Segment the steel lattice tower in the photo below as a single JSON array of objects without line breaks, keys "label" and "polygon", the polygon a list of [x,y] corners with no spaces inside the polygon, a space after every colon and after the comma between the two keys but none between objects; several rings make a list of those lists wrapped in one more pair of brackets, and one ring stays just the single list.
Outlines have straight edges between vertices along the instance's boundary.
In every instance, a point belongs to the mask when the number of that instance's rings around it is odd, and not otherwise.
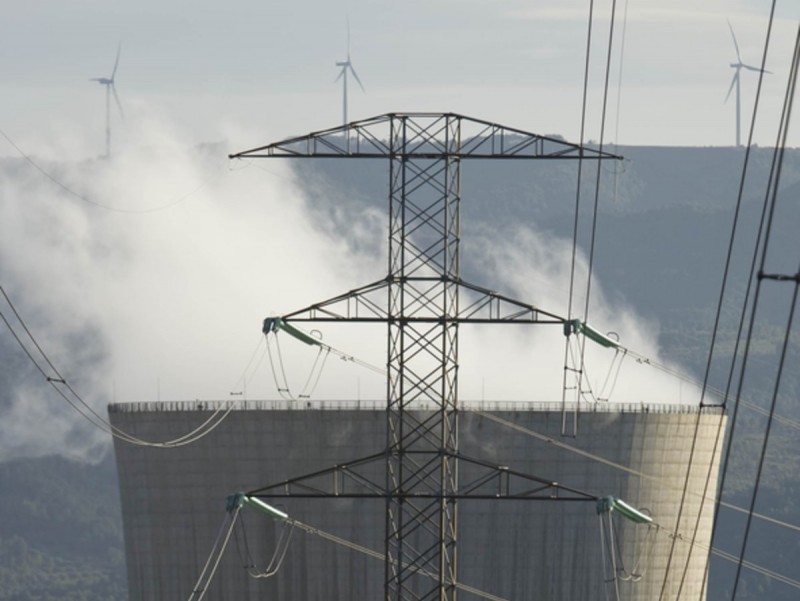
[{"label": "steel lattice tower", "polygon": [[[453,113],[388,114],[233,154],[230,158],[290,157],[383,159],[389,161],[389,197],[388,274],[384,279],[281,317],[288,322],[316,321],[385,322],[388,328],[387,365],[387,448],[381,453],[247,493],[254,496],[369,497],[386,499],[385,600],[455,600],[457,591],[457,499],[462,498],[594,500],[594,496],[551,482],[461,455],[458,446],[458,329],[462,323],[564,324],[564,318],[465,282],[460,278],[460,172],[463,159],[608,159],[620,157]],[[469,463],[471,481],[459,483],[459,463]],[[376,479],[375,463],[385,463],[385,480]],[[435,407],[433,411],[412,411],[419,406]]]}]

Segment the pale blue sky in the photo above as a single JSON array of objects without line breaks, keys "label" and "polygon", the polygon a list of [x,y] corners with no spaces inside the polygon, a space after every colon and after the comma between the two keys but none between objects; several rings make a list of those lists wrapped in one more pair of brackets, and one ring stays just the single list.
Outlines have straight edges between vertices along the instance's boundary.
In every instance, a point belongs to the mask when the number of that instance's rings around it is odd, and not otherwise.
[{"label": "pale blue sky", "polygon": [[[5,5],[0,26],[0,128],[31,150],[59,139],[58,148],[78,148],[64,140],[82,136],[102,147],[105,104],[103,89],[88,78],[109,75],[119,40],[123,49],[116,83],[126,111],[126,122],[112,124],[119,140],[142,119],[158,117],[195,142],[229,138],[231,129],[247,132],[241,147],[339,124],[341,120],[341,88],[334,63],[346,56],[346,14],[350,19],[352,61],[368,92],[351,87],[350,116],[351,120],[391,111],[455,111],[541,133],[559,133],[574,141],[578,137],[583,67],[589,0],[406,0],[402,2],[355,0],[232,0],[224,3],[205,0],[13,0]],[[619,0],[606,139],[631,144],[696,145],[732,145],[736,118],[733,98],[723,103],[732,76],[735,53],[726,20],[734,24],[744,63],[760,64],[770,2],[766,0]],[[780,0],[764,92],[763,113],[755,134],[758,144],[773,143],[800,10],[796,0]],[[601,96],[610,0],[598,0],[587,138],[599,138]],[[742,72],[743,138],[749,123],[757,81],[756,73]],[[628,6],[621,88],[619,76],[622,17]]]}]

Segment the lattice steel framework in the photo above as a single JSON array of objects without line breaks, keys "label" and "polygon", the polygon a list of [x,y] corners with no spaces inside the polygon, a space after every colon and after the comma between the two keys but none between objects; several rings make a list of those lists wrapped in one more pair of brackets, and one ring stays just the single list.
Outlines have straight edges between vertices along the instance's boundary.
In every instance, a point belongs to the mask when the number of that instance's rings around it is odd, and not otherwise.
[{"label": "lattice steel framework", "polygon": [[[336,158],[379,158],[389,161],[389,200],[388,275],[382,280],[284,316],[284,321],[318,321],[385,322],[388,327],[387,368],[387,447],[384,453],[250,492],[257,496],[335,496],[378,497],[386,499],[386,525],[385,600],[455,600],[456,592],[457,499],[462,498],[592,500],[591,495],[461,455],[458,446],[458,330],[461,323],[536,323],[563,324],[566,319],[460,280],[460,172],[462,159],[596,159],[617,157],[554,139],[455,114],[388,114],[234,154],[230,158],[295,157]],[[459,483],[459,462],[469,463],[470,483]],[[385,481],[376,481],[375,462],[385,462]],[[422,405],[435,407],[434,411],[413,411]]]}]

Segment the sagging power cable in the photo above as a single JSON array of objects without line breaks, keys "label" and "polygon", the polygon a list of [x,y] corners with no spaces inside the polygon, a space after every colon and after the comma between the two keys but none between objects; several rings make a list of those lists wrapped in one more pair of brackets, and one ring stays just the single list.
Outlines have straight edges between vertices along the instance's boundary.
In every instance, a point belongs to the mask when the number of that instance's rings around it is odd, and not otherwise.
[{"label": "sagging power cable", "polygon": [[[709,351],[704,380],[703,395],[705,393],[710,373],[718,326],[722,311],[732,259],[732,254],[737,234],[738,224],[757,117],[759,110],[763,80],[773,29],[776,6],[776,0],[772,0],[764,42],[757,88],[751,119],[747,145],[739,186],[720,293],[711,344]],[[723,405],[728,399],[739,356],[739,346],[744,328],[747,310],[753,285],[753,277],[762,237],[770,188],[777,190],[777,182],[780,176],[776,172],[776,160],[774,154],[756,240],[754,245],[749,275],[747,281],[745,298],[741,306],[741,312],[723,401]],[[722,475],[718,488],[720,492],[715,508],[712,533],[712,540],[716,533],[721,497],[725,488],[725,482],[740,406],[738,402],[734,407],[729,426],[730,437],[722,462]],[[739,370],[739,387],[735,398],[740,398],[742,393],[741,384],[743,380],[747,361],[750,338],[749,333],[741,366]],[[689,564],[694,547],[690,547],[683,569],[676,599],[680,597],[681,591],[687,576]],[[724,425],[721,418],[717,430],[714,454],[722,443]],[[712,467],[708,465],[705,482],[705,492],[711,487]],[[693,460],[693,452],[686,473],[686,486],[688,487]],[[757,291],[750,309],[754,317],[758,298]],[[668,571],[672,561],[674,542],[668,560]],[[768,230],[764,239],[764,256],[769,235]],[[702,503],[695,523],[698,524],[703,507]],[[706,588],[707,572],[703,579],[702,591]],[[695,438],[699,432],[699,417],[695,430]],[[781,127],[783,126],[786,108],[784,104],[784,113],[781,118]],[[660,597],[663,597],[666,580],[666,576]],[[797,44],[794,51],[796,63]],[[776,143],[776,152],[781,145]],[[683,508],[683,499],[678,517]],[[740,568],[737,568],[737,583]],[[748,525],[752,518],[748,514]],[[735,598],[735,584],[732,598]],[[791,83],[786,90],[793,87]],[[705,400],[701,396],[701,403]],[[750,326],[752,332],[753,322]]]},{"label": "sagging power cable", "polygon": [[[654,546],[652,534],[654,529],[653,521],[648,512],[634,508],[623,501],[612,496],[598,499],[597,508],[600,530],[600,539],[603,571],[609,573],[605,580],[606,586],[610,583],[614,585],[615,601],[620,601],[619,581],[638,582],[644,575],[647,566],[639,567],[642,559],[650,555]],[[618,514],[637,525],[647,525],[647,531],[643,545],[635,545],[643,548],[630,571],[625,568],[617,530],[614,525],[614,513]],[[649,551],[646,542],[650,540]],[[608,591],[606,587],[606,596],[608,599]]]},{"label": "sagging power cable", "polygon": [[115,438],[134,445],[161,448],[173,448],[191,444],[201,439],[217,428],[229,415],[236,405],[232,403],[218,407],[204,422],[189,432],[179,437],[164,441],[148,441],[135,436],[113,425],[96,411],[71,385],[52,362],[22,318],[1,284],[0,291],[26,338],[39,354],[40,360],[36,357],[2,310],[0,310],[0,317],[19,346],[44,379],[69,406],[90,423],[99,429]]},{"label": "sagging power cable", "polygon": [[[245,506],[250,507],[290,528],[290,532],[295,528],[338,545],[381,561],[386,561],[386,554],[382,553],[320,529],[293,518],[286,513],[258,499],[240,492],[228,497],[227,506],[227,514],[209,556],[193,589],[188,601],[200,601],[207,590],[228,543],[241,510]],[[272,558],[279,557],[278,561],[271,561],[269,565],[276,564],[271,570],[265,571],[269,575],[251,574],[254,578],[270,577],[277,573],[286,555],[289,539],[282,543],[280,537]],[[456,582],[452,584],[458,589],[475,595],[489,601],[509,601],[503,598],[462,583]],[[406,565],[405,568],[437,580],[438,576],[416,565]]]},{"label": "sagging power cable", "polygon": [[38,171],[47,179],[59,188],[71,196],[81,201],[98,208],[111,212],[131,214],[142,214],[158,212],[171,208],[183,202],[188,198],[210,184],[209,180],[204,181],[188,192],[180,196],[173,200],[165,202],[161,205],[147,209],[130,209],[114,207],[92,199],[87,196],[76,191],[54,176],[20,148],[4,131],[0,129],[0,133],[13,148],[19,153],[22,158]]},{"label": "sagging power cable", "polygon": [[[573,307],[577,259],[579,221],[581,198],[581,188],[583,177],[583,147],[585,140],[585,135],[588,93],[588,85],[591,50],[592,33],[594,18],[594,1],[590,0],[585,57],[579,140],[580,153],[577,163],[577,179],[575,205],[573,223],[573,235],[571,259],[570,280],[568,299],[567,320],[571,321],[573,317]],[[566,405],[567,401],[567,392],[570,388],[567,381],[574,377],[576,381],[577,399],[581,396],[582,377],[579,367],[570,366],[570,346],[568,338],[565,342],[564,361],[564,370],[562,384],[562,422],[561,429],[562,435],[566,435],[567,423]],[[573,421],[573,432],[577,426]]]},{"label": "sagging power cable", "polygon": [[263,569],[255,570],[256,566],[250,550],[247,535],[247,530],[242,518],[239,523],[244,549],[242,550],[239,545],[239,535],[236,531],[234,535],[237,551],[244,568],[251,577],[255,579],[267,579],[276,575],[282,566],[286,556],[294,532],[295,524],[289,519],[281,521],[281,530],[272,555],[268,563]]},{"label": "sagging power cable", "polygon": [[[756,320],[758,304],[764,282],[770,280],[794,284],[791,296],[779,360],[770,402],[770,416],[767,421],[763,440],[759,453],[754,487],[751,496],[747,519],[739,555],[740,563],[744,558],[748,545],[752,522],[752,516],[758,495],[773,424],[772,416],[776,407],[782,382],[800,291],[800,264],[795,274],[784,277],[766,276],[766,264],[777,202],[780,179],[794,101],[800,64],[800,23],[797,29],[793,54],[776,146],[776,166],[774,183],[765,200],[769,207],[765,233],[760,253],[760,263],[755,285],[755,292],[749,320],[749,325],[736,395],[741,394],[744,384],[746,367],[751,347]],[[731,598],[734,599],[740,582],[742,563],[738,564]],[[730,443],[732,444],[733,432]]]},{"label": "sagging power cable", "polygon": [[[279,317],[271,317],[264,320],[262,331],[267,342],[267,350],[274,382],[278,392],[284,400],[295,400],[299,398],[310,398],[319,383],[323,369],[326,363],[328,356],[332,354],[345,362],[350,362],[385,376],[385,369],[368,363],[323,342],[321,332],[315,330],[309,333]],[[278,336],[281,331],[306,344],[317,348],[317,353],[303,387],[298,397],[293,395],[287,378]],[[276,352],[273,356],[270,339],[274,340]]]},{"label": "sagging power cable", "polygon": [[206,562],[187,600],[188,601],[202,601],[215,575],[220,562],[229,542],[241,509],[241,507],[238,507],[228,512],[220,528],[214,544]]},{"label": "sagging power cable", "polygon": [[[575,388],[578,401],[582,396],[585,365],[585,338],[581,337],[579,343],[579,360],[577,364],[570,365],[569,338],[565,343],[565,357],[562,394],[562,436],[567,435],[567,419],[566,402],[567,390],[571,389],[568,383],[571,375],[576,379]],[[602,156],[598,159],[594,196],[584,310],[582,316],[584,320],[588,319],[595,250],[602,167]],[[612,0],[606,53],[599,142],[598,152],[602,154],[604,145],[612,55],[616,16],[616,0]],[[583,155],[582,150],[578,163],[578,175],[573,232],[573,242],[568,309],[568,322],[573,319],[573,300],[575,285],[575,276],[577,260],[578,232],[581,196],[582,172],[582,159]],[[580,144],[582,149],[585,139],[585,127],[588,90],[588,79],[591,55],[592,31],[594,16],[594,1],[590,0],[584,75],[584,82],[581,118]],[[577,411],[578,403],[575,403],[576,411],[573,415],[572,436],[577,436]]]},{"label": "sagging power cable", "polygon": [[[504,419],[495,414],[483,411],[473,411],[475,414],[513,430],[534,438],[558,448],[574,453],[591,460],[641,478],[656,482],[663,482],[663,478],[627,466],[561,441],[550,436]],[[800,533],[800,525],[794,524],[754,512],[754,517]],[[747,513],[747,510],[727,502],[720,502],[723,507],[742,513]],[[713,501],[715,497],[705,494],[704,499]],[[682,490],[682,487],[670,487],[676,490]],[[689,493],[698,496],[703,493]]]}]

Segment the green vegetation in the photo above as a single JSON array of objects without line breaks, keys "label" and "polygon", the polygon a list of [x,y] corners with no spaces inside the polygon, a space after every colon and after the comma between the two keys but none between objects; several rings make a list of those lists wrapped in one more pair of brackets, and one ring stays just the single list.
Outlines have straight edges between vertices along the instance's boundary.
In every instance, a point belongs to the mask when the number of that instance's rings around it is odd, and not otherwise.
[{"label": "green vegetation", "polygon": [[109,456],[97,465],[74,462],[60,457],[26,458],[0,463],[0,561],[0,601],[113,601],[127,599],[118,488],[113,458]]}]

